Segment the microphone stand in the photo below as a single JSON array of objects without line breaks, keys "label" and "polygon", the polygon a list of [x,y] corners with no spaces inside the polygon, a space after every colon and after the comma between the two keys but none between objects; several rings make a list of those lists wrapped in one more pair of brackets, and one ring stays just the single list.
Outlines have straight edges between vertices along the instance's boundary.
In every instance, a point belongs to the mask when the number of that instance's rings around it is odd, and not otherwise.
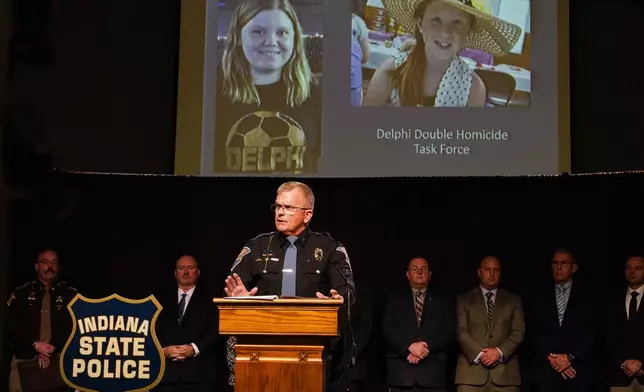
[{"label": "microphone stand", "polygon": [[349,369],[354,365],[356,360],[355,356],[354,347],[355,345],[351,320],[352,295],[352,291],[349,287],[347,294],[347,300],[346,309],[347,319],[345,328],[344,351],[345,353],[343,357],[344,364],[344,375],[345,391],[350,392],[350,386]]},{"label": "microphone stand", "polygon": [[[337,264],[334,264],[337,270],[344,280],[348,287],[347,296],[345,303],[346,309],[346,324],[344,329],[343,350],[343,363],[342,363],[344,370],[343,374],[345,389],[346,392],[350,392],[350,388],[349,369],[354,365],[356,360],[354,348],[355,344],[353,334],[353,329],[351,319],[351,309],[353,300],[351,286],[347,278]],[[351,360],[349,360],[349,356],[351,356]]]}]

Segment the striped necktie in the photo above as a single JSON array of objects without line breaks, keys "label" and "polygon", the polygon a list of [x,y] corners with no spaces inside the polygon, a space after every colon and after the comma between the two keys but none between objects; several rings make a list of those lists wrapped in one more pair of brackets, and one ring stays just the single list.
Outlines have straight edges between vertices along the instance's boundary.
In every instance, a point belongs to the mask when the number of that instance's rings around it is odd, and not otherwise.
[{"label": "striped necktie", "polygon": [[420,291],[419,290],[416,294],[415,299],[415,305],[416,317],[418,326],[420,326],[422,318],[422,315],[424,303],[424,293]]},{"label": "striped necktie", "polygon": [[492,292],[488,292],[486,293],[487,301],[487,308],[488,318],[488,322],[491,323],[494,309],[494,303],[492,299],[492,298],[494,294]]},{"label": "striped necktie", "polygon": [[558,285],[557,287],[558,291],[557,298],[557,306],[558,318],[560,326],[562,325],[563,319],[567,304],[567,300],[565,295],[566,289],[566,287],[562,285]]},{"label": "striped necktie", "polygon": [[182,293],[181,295],[181,299],[178,304],[177,311],[178,320],[178,324],[181,324],[181,322],[185,312],[185,305],[187,293]]}]

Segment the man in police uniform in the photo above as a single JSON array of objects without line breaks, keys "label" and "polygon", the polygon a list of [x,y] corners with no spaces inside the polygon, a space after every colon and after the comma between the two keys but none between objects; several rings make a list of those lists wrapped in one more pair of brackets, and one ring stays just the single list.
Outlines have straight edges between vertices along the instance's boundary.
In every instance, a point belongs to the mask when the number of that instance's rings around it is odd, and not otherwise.
[{"label": "man in police uniform", "polygon": [[[233,264],[230,275],[226,280],[225,292],[227,296],[278,295],[282,297],[292,296],[343,299],[351,291],[352,303],[355,297],[355,289],[350,261],[346,250],[342,243],[334,239],[327,233],[318,233],[311,230],[308,226],[313,216],[315,199],[312,190],[305,184],[298,182],[287,182],[278,187],[276,200],[272,207],[275,213],[275,224],[277,231],[262,234],[248,241]],[[235,338],[230,338],[228,344],[228,358],[231,371],[235,353],[231,353]]]},{"label": "man in police uniform", "polygon": [[343,245],[326,233],[313,232],[308,226],[313,216],[314,204],[314,196],[312,191],[307,185],[297,182],[286,182],[278,188],[276,201],[271,207],[275,212],[275,224],[277,231],[262,234],[248,241],[235,261],[231,270],[232,275],[226,279],[225,293],[230,296],[277,295],[284,297],[295,296],[342,299],[350,291],[354,293],[353,277],[348,255]]},{"label": "man in police uniform", "polygon": [[[29,282],[17,288],[11,295],[7,303],[8,307],[6,325],[10,345],[14,353],[11,365],[9,387],[10,392],[21,392],[22,388],[18,366],[20,362],[37,359],[38,365],[44,369],[48,368],[53,360],[58,358],[71,333],[72,327],[72,320],[66,305],[74,298],[77,293],[76,289],[63,281],[58,281],[58,275],[60,266],[57,253],[49,248],[39,253],[35,267],[37,275],[37,280]],[[52,385],[51,391],[68,390],[61,379],[57,386]]]}]

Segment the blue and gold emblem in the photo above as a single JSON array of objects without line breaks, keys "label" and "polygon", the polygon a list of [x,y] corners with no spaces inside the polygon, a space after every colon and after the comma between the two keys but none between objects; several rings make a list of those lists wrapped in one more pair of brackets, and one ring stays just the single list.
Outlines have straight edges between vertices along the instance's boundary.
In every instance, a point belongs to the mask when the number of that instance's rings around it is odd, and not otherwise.
[{"label": "blue and gold emblem", "polygon": [[154,296],[138,300],[127,299],[116,294],[100,299],[90,299],[79,294],[67,305],[73,320],[73,330],[61,354],[60,367],[62,377],[70,387],[86,392],[124,392],[147,391],[153,388],[161,381],[165,368],[165,358],[155,330],[155,324],[162,308]]}]

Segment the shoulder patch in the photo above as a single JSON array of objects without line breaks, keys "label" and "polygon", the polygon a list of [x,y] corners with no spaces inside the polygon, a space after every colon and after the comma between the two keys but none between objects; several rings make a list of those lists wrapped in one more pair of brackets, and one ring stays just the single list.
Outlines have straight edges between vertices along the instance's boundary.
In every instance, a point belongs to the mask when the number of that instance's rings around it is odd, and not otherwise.
[{"label": "shoulder patch", "polygon": [[237,265],[239,265],[245,256],[251,252],[250,248],[247,246],[245,246],[241,251],[235,261],[232,267],[231,268],[231,272],[235,269]]},{"label": "shoulder patch", "polygon": [[264,237],[273,235],[277,232],[266,232],[268,233],[263,233],[258,235],[250,240],[251,241]]},{"label": "shoulder patch", "polygon": [[345,247],[344,246],[340,246],[336,248],[336,251],[338,251],[344,254],[345,256],[346,261],[351,271],[352,271],[352,267],[350,261],[350,259],[347,252]]}]

